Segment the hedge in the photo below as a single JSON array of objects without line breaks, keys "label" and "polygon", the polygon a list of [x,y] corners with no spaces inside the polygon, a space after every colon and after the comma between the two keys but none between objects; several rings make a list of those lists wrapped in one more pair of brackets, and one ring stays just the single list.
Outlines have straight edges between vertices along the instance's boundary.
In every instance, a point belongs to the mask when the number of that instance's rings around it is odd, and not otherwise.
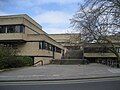
[{"label": "hedge", "polygon": [[33,59],[31,57],[21,56],[10,56],[12,57],[8,57],[0,58],[0,69],[14,68],[22,67],[25,66],[29,66],[33,65]]}]

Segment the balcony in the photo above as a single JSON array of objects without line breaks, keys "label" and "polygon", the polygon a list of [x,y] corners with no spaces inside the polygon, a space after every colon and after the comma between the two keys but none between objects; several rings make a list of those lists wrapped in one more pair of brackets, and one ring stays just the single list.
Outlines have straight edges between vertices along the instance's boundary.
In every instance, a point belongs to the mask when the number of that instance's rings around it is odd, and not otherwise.
[{"label": "balcony", "polygon": [[23,33],[0,33],[0,42],[15,42],[18,41],[16,42],[21,41],[26,41],[26,35]]}]

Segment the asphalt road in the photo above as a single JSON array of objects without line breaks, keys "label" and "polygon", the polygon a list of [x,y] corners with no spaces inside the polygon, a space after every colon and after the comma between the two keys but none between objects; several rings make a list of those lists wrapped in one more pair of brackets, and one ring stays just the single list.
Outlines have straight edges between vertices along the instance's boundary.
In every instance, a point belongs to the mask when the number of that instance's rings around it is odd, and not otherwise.
[{"label": "asphalt road", "polygon": [[60,81],[56,82],[55,81],[53,82],[33,82],[35,81],[31,82],[10,82],[0,83],[0,90],[120,90],[120,79],[114,80],[115,79],[111,80],[106,80],[102,79],[104,80],[92,80],[92,81],[90,80],[86,81],[88,80],[78,81],[62,81],[58,82]]}]

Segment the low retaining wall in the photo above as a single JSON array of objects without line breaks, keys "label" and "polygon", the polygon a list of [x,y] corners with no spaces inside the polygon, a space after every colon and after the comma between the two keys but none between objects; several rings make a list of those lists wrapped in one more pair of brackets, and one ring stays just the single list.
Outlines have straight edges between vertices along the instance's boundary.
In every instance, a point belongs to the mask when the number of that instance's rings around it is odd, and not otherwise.
[{"label": "low retaining wall", "polygon": [[64,65],[77,64],[88,64],[90,62],[88,60],[84,59],[53,59],[52,61],[51,59],[51,64],[55,64]]}]

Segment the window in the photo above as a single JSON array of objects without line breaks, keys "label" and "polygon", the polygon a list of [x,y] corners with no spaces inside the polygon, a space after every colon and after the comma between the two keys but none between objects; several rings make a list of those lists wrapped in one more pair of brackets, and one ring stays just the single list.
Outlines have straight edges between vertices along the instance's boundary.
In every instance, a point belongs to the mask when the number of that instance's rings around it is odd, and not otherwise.
[{"label": "window", "polygon": [[24,25],[20,25],[20,33],[24,32],[23,33],[25,32],[25,26]]},{"label": "window", "polygon": [[0,26],[0,33],[23,33],[25,28],[24,25],[4,25]]},{"label": "window", "polygon": [[47,44],[48,43],[44,42],[44,46],[45,48],[43,49],[47,49]]},{"label": "window", "polygon": [[6,31],[6,26],[0,26],[0,33],[5,33]]},{"label": "window", "polygon": [[120,46],[118,49],[118,53],[120,53]]},{"label": "window", "polygon": [[45,42],[44,41],[40,41],[39,44],[39,49],[45,49]]},{"label": "window", "polygon": [[49,50],[53,51],[53,47],[50,43],[49,46]]},{"label": "window", "polygon": [[56,47],[54,45],[54,50],[56,53]]},{"label": "window", "polygon": [[57,47],[56,48],[56,52],[61,53],[61,49]]},{"label": "window", "polygon": [[14,33],[15,31],[15,26],[10,26],[12,25],[8,26],[7,27],[7,33]]},{"label": "window", "polygon": [[44,49],[56,52],[61,53],[61,49],[57,47],[55,47],[55,46],[44,41],[40,41],[39,44],[39,49]]},{"label": "window", "polygon": [[44,43],[40,42],[39,43],[39,49],[43,49],[42,45],[43,46],[42,44]]},{"label": "window", "polygon": [[120,53],[120,47],[116,47],[117,52]]},{"label": "window", "polygon": [[51,51],[54,51],[54,47],[55,46],[51,45]]},{"label": "window", "polygon": [[20,32],[20,26],[15,26],[15,32]]}]

